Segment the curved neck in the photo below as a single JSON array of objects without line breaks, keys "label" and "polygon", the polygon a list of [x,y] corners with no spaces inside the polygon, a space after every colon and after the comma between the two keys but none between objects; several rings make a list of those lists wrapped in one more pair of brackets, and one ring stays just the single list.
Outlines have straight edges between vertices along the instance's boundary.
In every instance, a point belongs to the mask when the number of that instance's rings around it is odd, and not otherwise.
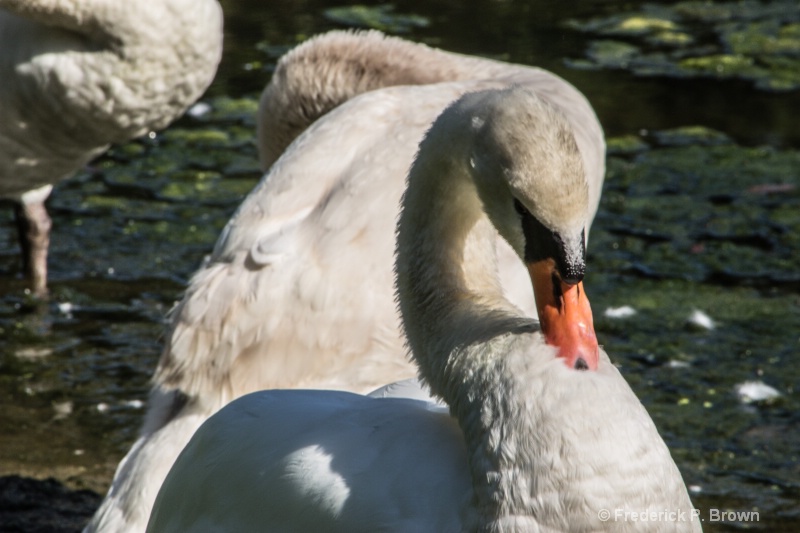
[{"label": "curved neck", "polygon": [[[422,377],[434,394],[444,399],[463,432],[473,486],[474,523],[468,529],[478,531],[537,531],[537,514],[555,516],[558,502],[536,500],[538,492],[557,495],[562,471],[547,462],[559,453],[560,439],[552,437],[545,411],[529,404],[547,385],[547,374],[540,369],[554,369],[546,360],[557,363],[554,349],[545,345],[541,335],[530,335],[539,329],[534,320],[524,317],[503,298],[494,276],[494,230],[483,211],[468,172],[453,161],[438,165],[422,152],[412,169],[399,225],[396,271],[401,313],[409,345]],[[543,442],[530,446],[536,435],[543,435]],[[539,349],[532,354],[527,349],[536,344]]]},{"label": "curved neck", "polygon": [[[504,297],[498,280],[495,247],[497,233],[485,213],[468,165],[469,125],[449,108],[435,125],[420,145],[420,150],[410,172],[398,226],[396,274],[401,313],[409,344],[422,375],[436,393],[451,401],[446,392],[449,383],[458,383],[461,379],[459,365],[451,359],[466,345],[493,337],[521,321],[528,322]],[[447,139],[445,147],[438,139]]]},{"label": "curved neck", "polygon": [[[422,376],[434,392],[447,402],[463,431],[468,449],[480,520],[486,524],[524,513],[514,505],[526,498],[517,497],[516,491],[526,489],[528,484],[518,487],[520,459],[501,447],[519,448],[513,443],[529,434],[530,419],[519,416],[517,406],[507,400],[508,389],[520,381],[515,364],[508,364],[507,352],[519,352],[513,348],[538,327],[504,299],[497,279],[495,250],[496,232],[485,214],[468,166],[466,139],[469,126],[457,119],[451,122],[438,120],[420,146],[420,151],[411,171],[399,222],[396,271],[401,313],[409,344]],[[448,147],[440,146],[436,138],[448,139]],[[502,443],[496,438],[498,431],[504,435]]]},{"label": "curved neck", "polygon": [[365,92],[386,87],[402,85],[421,85],[442,82],[496,77],[513,70],[513,66],[495,61],[446,52],[393,37],[387,37],[376,31],[354,33],[338,31],[310,39],[281,58],[270,82],[261,95],[258,132],[262,168],[266,170],[298,135],[318,118],[347,100]]}]

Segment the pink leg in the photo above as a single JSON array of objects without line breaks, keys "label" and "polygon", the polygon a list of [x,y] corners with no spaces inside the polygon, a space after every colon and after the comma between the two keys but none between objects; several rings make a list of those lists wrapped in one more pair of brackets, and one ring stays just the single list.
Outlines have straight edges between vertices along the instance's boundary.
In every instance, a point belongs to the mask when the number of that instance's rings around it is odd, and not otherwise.
[{"label": "pink leg", "polygon": [[15,210],[16,219],[22,253],[23,265],[32,282],[32,290],[35,296],[42,297],[47,296],[47,256],[50,238],[51,220],[42,201],[22,203],[18,204]]}]

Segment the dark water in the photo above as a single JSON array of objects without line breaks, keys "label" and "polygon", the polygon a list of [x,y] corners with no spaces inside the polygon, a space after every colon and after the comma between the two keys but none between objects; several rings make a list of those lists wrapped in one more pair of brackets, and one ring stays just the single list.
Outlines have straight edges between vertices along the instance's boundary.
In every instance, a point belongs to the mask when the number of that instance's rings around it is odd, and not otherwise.
[{"label": "dark water", "polygon": [[[603,203],[592,231],[588,280],[600,338],[650,412],[677,460],[708,531],[795,531],[800,523],[800,364],[800,177],[800,126],[796,119],[800,94],[767,92],[746,81],[635,76],[623,70],[581,70],[568,67],[565,59],[582,59],[593,36],[564,28],[566,18],[587,19],[640,8],[640,2],[464,1],[396,2],[394,14],[417,14],[428,20],[425,27],[411,27],[405,36],[447,49],[543,66],[570,80],[588,96],[613,142]],[[157,361],[167,313],[236,206],[259,178],[253,139],[255,102],[278,52],[318,32],[342,26],[323,14],[335,2],[225,0],[226,52],[218,76],[205,99],[214,111],[203,119],[184,118],[167,131],[114,149],[54,192],[49,207],[55,223],[50,262],[52,301],[39,305],[26,298],[9,210],[0,236],[0,475],[53,476],[68,486],[104,492],[115,467],[134,439],[143,411],[150,375]],[[749,381],[765,383],[781,394],[775,400],[745,403],[736,395],[736,386]],[[711,511],[758,511],[758,521],[712,521]],[[688,320],[696,309],[712,317],[717,327],[708,330]],[[629,318],[609,318],[603,312],[626,305],[638,312]],[[713,128],[724,135],[696,129],[659,133],[686,125]]]}]

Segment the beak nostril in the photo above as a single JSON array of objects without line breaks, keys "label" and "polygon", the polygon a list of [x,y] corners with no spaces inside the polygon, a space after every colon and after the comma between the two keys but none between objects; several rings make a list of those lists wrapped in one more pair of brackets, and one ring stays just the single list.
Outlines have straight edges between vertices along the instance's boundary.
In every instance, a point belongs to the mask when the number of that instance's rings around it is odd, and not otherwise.
[{"label": "beak nostril", "polygon": [[551,275],[552,288],[554,301],[556,306],[560,309],[562,301],[563,293],[560,279],[557,273],[554,271]]}]

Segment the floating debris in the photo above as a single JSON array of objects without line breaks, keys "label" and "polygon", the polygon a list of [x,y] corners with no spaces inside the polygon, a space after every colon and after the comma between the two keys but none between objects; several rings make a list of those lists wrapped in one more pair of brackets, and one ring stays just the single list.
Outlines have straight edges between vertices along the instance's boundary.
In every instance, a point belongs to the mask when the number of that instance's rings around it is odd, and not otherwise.
[{"label": "floating debris", "polygon": [[692,327],[698,329],[710,331],[716,329],[716,323],[711,317],[702,311],[695,309],[689,317],[688,316],[687,323]]},{"label": "floating debris", "polygon": [[679,369],[683,368],[687,368],[691,366],[689,362],[679,360],[671,359],[668,363],[667,367]]},{"label": "floating debris", "polygon": [[127,409],[141,409],[145,406],[145,402],[139,399],[133,399],[120,402],[117,407],[112,406],[107,403],[99,403],[96,407],[97,411],[103,413],[108,412],[112,410],[117,410],[117,412],[120,408]]},{"label": "floating debris", "polygon": [[56,304],[56,307],[59,313],[66,316],[68,318],[72,318],[72,312],[76,310],[77,306],[69,302],[61,302]]},{"label": "floating debris", "polygon": [[133,399],[135,400],[130,400],[123,402],[123,405],[127,407],[136,409],[140,409],[144,407],[144,403],[143,401],[138,399]]},{"label": "floating debris", "polygon": [[755,403],[771,403],[782,396],[778,390],[768,385],[761,381],[749,381],[736,385],[735,390],[737,395],[741,402],[746,404]]},{"label": "floating debris", "polygon": [[17,359],[28,361],[35,361],[52,355],[53,351],[50,347],[28,347],[16,350],[14,354]]},{"label": "floating debris", "polygon": [[619,319],[628,318],[637,314],[637,311],[633,307],[626,305],[614,308],[612,307],[607,308],[604,312],[604,316],[610,318],[615,319]]},{"label": "floating debris", "polygon": [[206,115],[211,112],[212,106],[205,102],[198,102],[192,106],[187,110],[186,114],[194,118],[202,117]]},{"label": "floating debris", "polygon": [[73,401],[64,401],[62,402],[53,402],[52,406],[55,412],[53,419],[58,420],[64,419],[71,415],[73,411]]}]

